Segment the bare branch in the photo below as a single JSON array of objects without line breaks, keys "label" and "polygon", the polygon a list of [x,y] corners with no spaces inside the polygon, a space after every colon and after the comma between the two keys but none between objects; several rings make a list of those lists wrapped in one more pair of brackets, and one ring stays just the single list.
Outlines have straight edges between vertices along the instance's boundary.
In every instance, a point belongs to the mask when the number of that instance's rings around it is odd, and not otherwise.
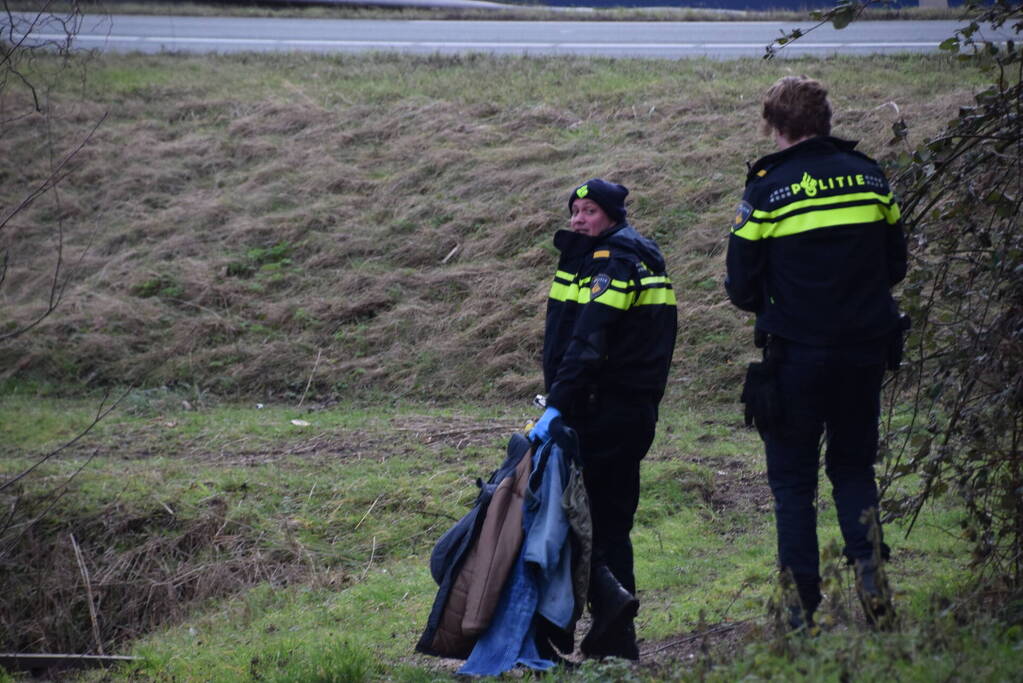
[{"label": "bare branch", "polygon": [[[58,244],[56,252],[56,262],[46,307],[30,321],[9,332],[0,333],[0,342],[22,335],[37,326],[58,308],[77,268],[72,268],[69,274],[63,266],[63,227],[61,222],[58,226]],[[70,172],[68,165],[91,140],[99,126],[105,121],[107,115],[105,112],[77,147],[67,154],[51,171],[41,184],[32,191],[4,217],[0,219],[0,233],[16,215],[24,211],[38,198],[55,189]],[[0,271],[0,285],[6,275],[8,265],[9,253],[5,251],[2,271]],[[84,252],[79,256],[78,263],[84,258]]]},{"label": "bare branch", "polygon": [[111,405],[105,406],[110,394],[105,395],[97,410],[96,414],[90,424],[70,440],[39,458],[33,465],[10,479],[0,484],[0,493],[30,474],[37,468],[63,451],[75,444],[83,438],[121,403],[134,388],[133,386],[127,389]]}]

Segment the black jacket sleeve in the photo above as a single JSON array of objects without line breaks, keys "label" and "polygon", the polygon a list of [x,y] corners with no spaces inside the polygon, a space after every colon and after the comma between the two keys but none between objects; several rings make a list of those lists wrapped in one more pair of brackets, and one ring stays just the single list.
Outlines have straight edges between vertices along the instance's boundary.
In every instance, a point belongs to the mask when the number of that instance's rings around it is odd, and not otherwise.
[{"label": "black jacket sleeve", "polygon": [[595,385],[607,358],[609,330],[618,323],[628,308],[635,293],[625,284],[633,281],[633,266],[627,259],[613,259],[591,271],[591,276],[607,275],[611,282],[605,290],[585,304],[575,324],[569,344],[558,368],[547,398],[548,403],[563,411],[578,403],[589,387]]},{"label": "black jacket sleeve", "polygon": [[765,246],[762,240],[755,241],[747,240],[734,233],[730,235],[726,260],[727,273],[725,280],[725,288],[731,302],[740,309],[756,313],[762,311],[764,294]]},{"label": "black jacket sleeve", "polygon": [[895,285],[902,281],[907,273],[908,253],[906,240],[902,222],[900,221],[889,227],[887,245],[888,282],[890,287]]}]

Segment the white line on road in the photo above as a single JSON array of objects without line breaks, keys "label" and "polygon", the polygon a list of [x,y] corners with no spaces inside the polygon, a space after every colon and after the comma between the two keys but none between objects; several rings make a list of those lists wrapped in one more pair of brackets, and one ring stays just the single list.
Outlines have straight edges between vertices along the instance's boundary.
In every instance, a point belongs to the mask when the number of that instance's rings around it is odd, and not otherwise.
[{"label": "white line on road", "polygon": [[[520,49],[609,49],[616,50],[717,49],[763,49],[764,42],[746,43],[645,43],[553,42],[447,41],[392,41],[325,39],[275,39],[257,38],[197,37],[77,34],[74,39],[80,42],[94,42],[113,43],[124,42],[173,44],[233,45],[315,47],[401,48],[406,47],[432,48],[489,49],[511,48]],[[887,48],[937,48],[938,44],[932,41],[902,41],[898,42],[845,42],[823,43],[799,42],[791,44],[790,49]],[[32,33],[32,39],[42,41],[65,40],[67,35]]]}]

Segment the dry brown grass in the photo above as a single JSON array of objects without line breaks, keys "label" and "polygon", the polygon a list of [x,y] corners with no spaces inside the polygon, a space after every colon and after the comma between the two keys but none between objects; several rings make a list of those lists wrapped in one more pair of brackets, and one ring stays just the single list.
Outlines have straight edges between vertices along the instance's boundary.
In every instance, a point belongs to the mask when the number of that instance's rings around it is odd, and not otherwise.
[{"label": "dry brown grass", "polygon": [[[731,397],[750,343],[747,320],[726,305],[721,284],[728,221],[742,187],[743,163],[771,150],[756,131],[758,95],[777,76],[797,70],[832,83],[839,135],[862,138],[867,152],[889,159],[898,151],[884,146],[897,110],[914,128],[914,137],[932,130],[972,94],[976,75],[938,58],[758,62],[659,61],[396,56],[324,58],[297,56],[208,58],[163,56],[109,57],[91,63],[87,95],[70,86],[53,94],[66,104],[54,126],[62,148],[70,148],[82,127],[106,110],[110,114],[60,193],[60,203],[40,201],[0,238],[12,251],[12,267],[3,291],[6,317],[17,320],[31,315],[48,274],[54,221],[64,219],[71,255],[85,254],[82,275],[63,308],[38,331],[0,349],[0,366],[18,369],[18,375],[88,386],[99,383],[183,384],[230,395],[286,398],[300,395],[312,374],[312,394],[519,397],[541,390],[539,359],[545,294],[556,258],[549,244],[552,233],[565,224],[567,190],[592,175],[608,176],[631,187],[630,214],[637,228],[658,240],[666,254],[679,297],[681,324],[671,397]],[[0,195],[5,206],[45,173],[45,145],[38,116],[5,123]],[[7,112],[25,104],[11,91],[3,104]]]},{"label": "dry brown grass", "polygon": [[[277,587],[308,578],[308,566],[301,547],[260,538],[258,533],[225,518],[226,503],[214,497],[196,517],[181,523],[168,505],[145,519],[126,512],[116,502],[89,520],[70,516],[62,522],[63,529],[31,528],[3,560],[6,592],[0,618],[5,634],[4,647],[11,652],[94,652],[114,650],[162,624],[182,618],[195,604],[236,593],[242,588],[264,582]],[[90,628],[89,596],[100,614],[95,632]],[[348,580],[343,570],[334,570],[330,579],[342,583]],[[74,544],[80,545],[85,572],[75,557]]]}]

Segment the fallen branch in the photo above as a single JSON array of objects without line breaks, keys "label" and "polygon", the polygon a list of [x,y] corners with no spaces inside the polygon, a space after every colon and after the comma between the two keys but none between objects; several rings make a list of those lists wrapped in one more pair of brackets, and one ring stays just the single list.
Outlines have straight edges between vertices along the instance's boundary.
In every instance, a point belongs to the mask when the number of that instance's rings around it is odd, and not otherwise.
[{"label": "fallen branch", "polygon": [[[375,506],[382,496],[384,494],[379,494],[370,506],[366,512],[354,528],[353,531],[358,529],[361,525],[366,519],[372,511]],[[375,537],[374,542],[375,544]]]},{"label": "fallen branch", "polygon": [[86,567],[82,553],[73,533],[69,534],[79,569],[84,580],[92,629],[96,647],[99,655],[105,655],[104,649],[102,644],[91,583],[87,567]]},{"label": "fallen branch", "polygon": [[368,572],[372,565],[375,556],[376,544],[376,538],[374,535],[370,558],[360,578],[360,582],[365,579]]},{"label": "fallen branch", "polygon": [[316,370],[320,361],[322,353],[322,349],[318,349],[317,356],[300,400],[297,407],[301,408],[308,392]]},{"label": "fallen branch", "polygon": [[679,640],[668,643],[657,648],[640,653],[641,657],[649,656],[658,652],[704,638],[708,636],[731,631],[748,622],[748,619],[738,622],[713,628],[706,631],[688,636]]}]

